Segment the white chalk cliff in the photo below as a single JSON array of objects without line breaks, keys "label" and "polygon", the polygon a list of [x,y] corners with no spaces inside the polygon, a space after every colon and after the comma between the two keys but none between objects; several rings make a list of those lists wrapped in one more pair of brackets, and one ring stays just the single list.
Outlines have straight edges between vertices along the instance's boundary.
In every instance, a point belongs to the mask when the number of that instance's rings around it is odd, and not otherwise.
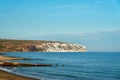
[{"label": "white chalk cliff", "polygon": [[74,44],[67,43],[53,42],[45,42],[47,43],[43,43],[40,45],[35,45],[36,49],[41,50],[43,50],[45,52],[86,52],[87,50],[85,46]]}]

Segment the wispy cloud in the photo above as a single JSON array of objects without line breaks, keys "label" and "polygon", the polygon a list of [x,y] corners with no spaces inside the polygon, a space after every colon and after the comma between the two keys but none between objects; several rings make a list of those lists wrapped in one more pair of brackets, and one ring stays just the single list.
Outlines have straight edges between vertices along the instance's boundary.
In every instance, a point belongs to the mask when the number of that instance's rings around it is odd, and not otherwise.
[{"label": "wispy cloud", "polygon": [[80,9],[78,8],[82,9],[83,8],[84,9],[89,8],[93,8],[98,7],[98,4],[101,3],[101,0],[93,0],[89,1],[90,3],[91,4],[86,3],[86,0],[85,3],[81,2],[80,4],[67,4],[56,6],[49,7],[49,8],[54,9],[70,9],[68,8],[72,9],[73,7],[73,9],[77,8]]},{"label": "wispy cloud", "polygon": [[103,1],[101,0],[95,0],[94,3],[97,4],[101,3]]},{"label": "wispy cloud", "polygon": [[114,35],[119,34],[120,36],[120,30],[114,29],[108,29],[106,30],[99,31],[95,31],[89,32],[91,31],[86,32],[74,33],[71,34],[71,32],[69,35],[77,36],[78,37],[82,37],[79,39],[87,39],[88,40],[93,39],[97,40],[95,39],[101,39],[105,38],[109,36],[112,36],[113,33],[113,35],[116,34]]},{"label": "wispy cloud", "polygon": [[35,36],[28,36],[27,38],[31,39],[35,39],[50,40],[60,40],[64,39],[67,40],[65,39],[72,40],[86,40],[84,41],[89,40],[97,40],[109,37],[110,36],[116,37],[112,35],[116,35],[116,36],[120,35],[120,30],[114,29],[108,29],[106,30],[98,31],[96,31],[92,32],[94,31],[90,32],[91,31],[86,32],[72,33],[65,33],[51,34],[38,34]]},{"label": "wispy cloud", "polygon": [[83,9],[88,8],[93,8],[98,6],[96,5],[62,5],[58,6],[49,7],[52,9],[70,9],[68,8],[72,9],[79,8],[77,9],[81,8],[85,8]]},{"label": "wispy cloud", "polygon": [[106,50],[111,51],[109,50],[113,51],[118,50],[119,52],[120,48],[120,45],[119,47],[120,41],[120,30],[114,29],[106,29],[108,30],[97,31],[89,32],[91,31],[86,32],[74,33],[67,33],[51,34],[40,34],[39,36],[39,34],[35,36],[31,35],[33,36],[27,36],[22,38],[22,37],[20,38],[25,39],[40,40],[45,40],[60,41],[74,43],[84,45],[88,48],[87,49],[92,51],[97,50],[97,51]]},{"label": "wispy cloud", "polygon": [[106,29],[108,30],[94,31],[89,31],[85,32],[73,33],[75,32],[71,33],[63,33],[49,34],[43,34],[29,35],[24,35],[23,37],[23,35],[17,39],[27,39],[42,40],[49,40],[64,41],[68,41],[69,42],[76,41],[80,42],[83,41],[83,43],[87,41],[89,42],[90,41],[107,40],[106,41],[113,38],[114,39],[118,38],[116,39],[118,39],[119,36],[120,38],[119,34],[120,36],[120,30],[114,29]]}]

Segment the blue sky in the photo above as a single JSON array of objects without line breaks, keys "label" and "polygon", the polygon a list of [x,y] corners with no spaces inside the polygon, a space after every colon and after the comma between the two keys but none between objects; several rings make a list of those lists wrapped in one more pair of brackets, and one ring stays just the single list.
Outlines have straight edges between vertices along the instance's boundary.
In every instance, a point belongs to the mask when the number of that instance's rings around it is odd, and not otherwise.
[{"label": "blue sky", "polygon": [[90,51],[120,51],[120,4],[120,0],[0,0],[0,38],[23,39],[51,40],[58,41],[70,42],[73,43],[85,45],[88,49]]}]

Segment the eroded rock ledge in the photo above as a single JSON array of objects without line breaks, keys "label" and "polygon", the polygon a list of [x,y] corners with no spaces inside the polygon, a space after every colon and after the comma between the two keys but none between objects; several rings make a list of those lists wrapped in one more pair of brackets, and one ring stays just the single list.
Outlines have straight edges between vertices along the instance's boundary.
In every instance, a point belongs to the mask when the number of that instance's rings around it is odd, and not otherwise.
[{"label": "eroded rock ledge", "polygon": [[85,52],[87,50],[86,47],[81,45],[68,43],[55,41],[49,41],[35,40],[12,40],[0,39],[0,52],[29,52],[33,51],[48,52]]},{"label": "eroded rock ledge", "polygon": [[36,64],[28,63],[24,63],[14,62],[6,61],[4,62],[0,62],[0,66],[5,66],[9,67],[7,66],[12,67],[23,67],[21,66],[28,67],[38,66],[41,67],[39,66],[43,67],[48,66],[52,66],[52,64]]}]

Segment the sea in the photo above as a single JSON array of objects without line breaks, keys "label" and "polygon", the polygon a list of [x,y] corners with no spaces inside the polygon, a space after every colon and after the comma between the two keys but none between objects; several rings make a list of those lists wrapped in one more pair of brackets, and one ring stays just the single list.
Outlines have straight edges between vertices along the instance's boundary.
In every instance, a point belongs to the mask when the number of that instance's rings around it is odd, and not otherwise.
[{"label": "sea", "polygon": [[52,64],[52,66],[44,67],[5,67],[1,69],[8,71],[12,73],[21,75],[26,76],[43,80],[120,80],[120,52],[15,52],[11,53],[7,52],[9,53],[4,53],[3,55],[14,57],[29,58],[31,59],[27,60],[13,60],[11,61],[26,63],[43,64]]}]

